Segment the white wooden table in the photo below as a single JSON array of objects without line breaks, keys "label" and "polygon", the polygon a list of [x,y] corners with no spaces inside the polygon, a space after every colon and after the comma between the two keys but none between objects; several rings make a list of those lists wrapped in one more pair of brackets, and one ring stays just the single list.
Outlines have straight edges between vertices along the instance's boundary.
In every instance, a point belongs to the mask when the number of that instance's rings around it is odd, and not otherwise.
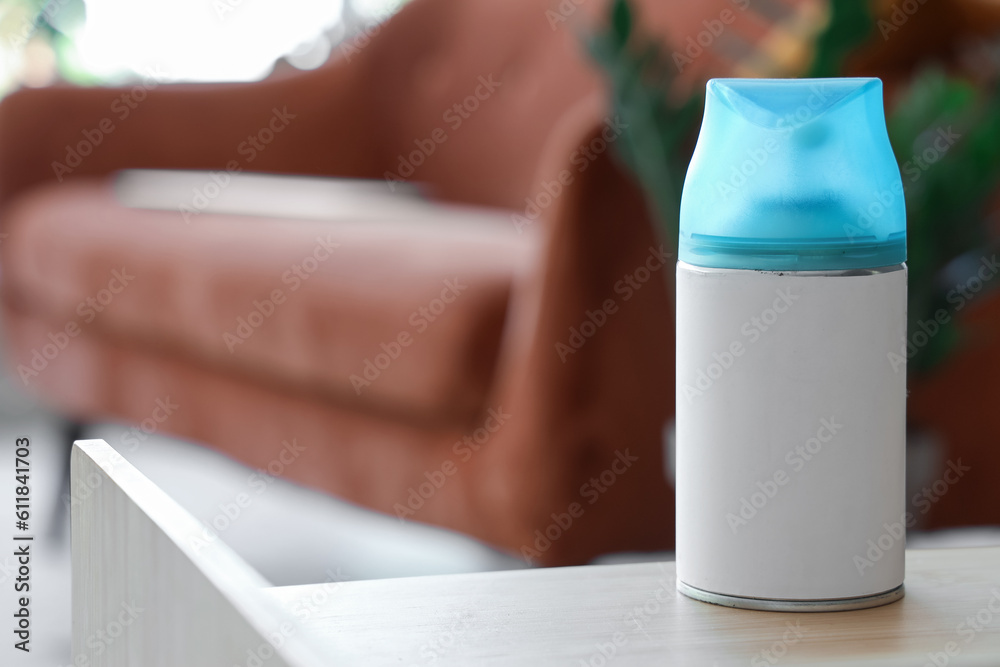
[{"label": "white wooden table", "polygon": [[101,440],[79,441],[73,452],[73,644],[75,664],[123,666],[282,665],[684,665],[868,664],[873,665],[1000,665],[1000,548],[907,551],[906,597],[898,603],[864,611],[800,614],[736,610],[693,601],[675,592],[674,563],[596,566],[352,582],[273,588],[220,541],[205,541],[200,524]]}]

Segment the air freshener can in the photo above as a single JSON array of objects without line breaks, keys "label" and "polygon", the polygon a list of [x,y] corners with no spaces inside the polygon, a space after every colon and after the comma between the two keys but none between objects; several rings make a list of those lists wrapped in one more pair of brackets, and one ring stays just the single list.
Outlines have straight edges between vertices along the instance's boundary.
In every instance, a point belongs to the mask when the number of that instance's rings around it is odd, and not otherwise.
[{"label": "air freshener can", "polygon": [[818,79],[814,80],[713,80],[708,84],[704,123],[684,186],[676,282],[677,585],[680,592],[698,600],[748,609],[824,611],[864,608],[892,602],[903,596],[905,536],[906,265],[905,210],[899,173],[886,132],[879,79]]}]

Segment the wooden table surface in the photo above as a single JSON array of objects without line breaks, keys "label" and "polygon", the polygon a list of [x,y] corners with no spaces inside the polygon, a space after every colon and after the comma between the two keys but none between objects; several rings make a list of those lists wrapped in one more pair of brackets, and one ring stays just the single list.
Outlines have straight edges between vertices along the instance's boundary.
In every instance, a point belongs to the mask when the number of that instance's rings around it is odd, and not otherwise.
[{"label": "wooden table surface", "polygon": [[684,665],[864,664],[922,666],[967,665],[1000,666],[1000,548],[908,550],[904,600],[883,607],[860,611],[821,613],[785,613],[736,610],[694,601],[676,592],[673,562],[564,568],[336,583],[266,589],[285,609],[319,636],[326,656],[340,664],[387,665]]},{"label": "wooden table surface", "polygon": [[906,598],[888,606],[860,611],[799,614],[738,610],[696,602],[677,593],[672,562],[528,570],[273,588],[221,540],[206,537],[205,527],[101,440],[77,441],[72,458],[73,664],[100,667],[216,667],[223,665],[318,667],[329,665],[556,665],[604,667],[618,665],[741,665],[760,666],[810,664],[1000,667],[1000,548],[907,551]]}]

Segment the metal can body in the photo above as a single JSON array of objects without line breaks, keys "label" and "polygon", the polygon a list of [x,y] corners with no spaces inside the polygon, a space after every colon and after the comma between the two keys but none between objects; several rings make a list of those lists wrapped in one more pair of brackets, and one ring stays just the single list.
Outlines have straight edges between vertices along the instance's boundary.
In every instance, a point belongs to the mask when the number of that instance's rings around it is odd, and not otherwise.
[{"label": "metal can body", "polygon": [[677,588],[691,597],[736,607],[805,610],[849,609],[884,604],[902,596],[905,542],[905,403],[906,265],[863,270],[785,272],[708,268],[677,263]]}]

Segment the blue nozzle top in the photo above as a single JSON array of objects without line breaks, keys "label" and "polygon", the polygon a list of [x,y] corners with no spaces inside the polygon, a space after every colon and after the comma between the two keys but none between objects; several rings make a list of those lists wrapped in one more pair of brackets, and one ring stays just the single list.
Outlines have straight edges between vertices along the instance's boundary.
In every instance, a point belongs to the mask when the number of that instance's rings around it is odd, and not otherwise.
[{"label": "blue nozzle top", "polygon": [[741,269],[782,270],[833,270],[898,265],[906,260],[906,224],[902,182],[885,127],[881,81],[876,78],[836,78],[832,79],[713,79],[708,82],[703,123],[684,184],[680,214],[679,260],[698,266]]}]

